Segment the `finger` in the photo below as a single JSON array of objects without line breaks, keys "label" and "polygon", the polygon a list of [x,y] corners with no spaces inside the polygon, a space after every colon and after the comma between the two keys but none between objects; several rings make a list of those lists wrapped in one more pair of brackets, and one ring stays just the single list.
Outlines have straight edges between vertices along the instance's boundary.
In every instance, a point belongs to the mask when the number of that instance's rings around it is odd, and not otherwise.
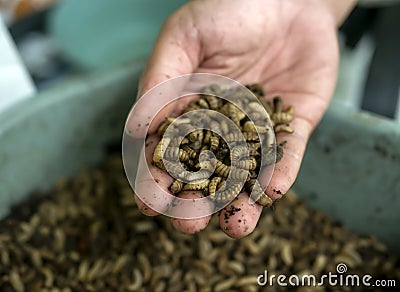
[{"label": "finger", "polygon": [[[211,218],[212,211],[214,210],[214,205],[211,200],[204,200],[193,202],[192,200],[188,201],[176,201],[176,206],[175,203],[171,210],[171,215],[172,217],[176,216],[189,218],[197,217],[196,214],[202,214],[206,213],[211,215],[204,216],[199,218],[191,219],[186,219],[172,218],[171,221],[175,229],[181,232],[188,234],[193,234],[205,229],[209,222]],[[178,198],[187,199],[199,199],[204,198],[203,193],[196,191],[185,191],[180,194]]]},{"label": "finger", "polygon": [[[199,35],[195,26],[192,15],[186,5],[170,16],[163,26],[157,39],[152,53],[149,59],[145,70],[139,83],[139,88],[138,97],[140,97],[156,85],[171,78],[182,75],[191,73],[197,68],[200,61],[200,46]],[[149,117],[155,116],[151,109],[154,105],[143,103],[138,109],[137,113],[131,120],[131,124],[132,132],[135,132],[135,128],[138,124],[149,123]],[[157,101],[165,105],[176,92],[172,91],[167,94],[162,93]],[[171,105],[162,110],[161,117],[171,114],[174,107]]]},{"label": "finger", "polygon": [[246,193],[241,193],[231,203],[222,210],[219,216],[220,224],[221,229],[229,236],[236,239],[242,238],[252,233],[255,228],[257,224],[263,208],[261,205],[253,203],[253,205],[249,199],[249,195]]},{"label": "finger", "polygon": [[293,134],[283,133],[276,134],[277,144],[286,141],[283,146],[283,158],[276,164],[271,178],[271,173],[269,169],[266,169],[261,172],[260,179],[261,186],[265,189],[267,194],[271,199],[275,200],[279,198],[287,192],[294,182],[298,174],[308,139],[312,129],[311,125],[307,121],[297,118],[291,124],[294,130]]},{"label": "finger", "polygon": [[135,183],[135,199],[139,208],[143,214],[150,216],[154,216],[167,210],[173,198],[172,194],[168,189],[173,181],[173,179],[167,172],[160,169],[153,165],[152,164],[152,158],[154,150],[159,140],[159,137],[153,135],[148,137],[145,144],[145,154],[146,160],[142,159],[142,155],[139,162],[137,175]]}]

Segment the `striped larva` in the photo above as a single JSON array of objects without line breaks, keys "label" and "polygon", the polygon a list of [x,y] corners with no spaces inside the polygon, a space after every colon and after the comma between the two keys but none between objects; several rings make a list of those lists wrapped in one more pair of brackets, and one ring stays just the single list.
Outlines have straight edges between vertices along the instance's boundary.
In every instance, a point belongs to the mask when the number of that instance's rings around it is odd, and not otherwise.
[{"label": "striped larva", "polygon": [[171,192],[175,194],[180,192],[182,189],[184,185],[185,184],[181,181],[177,179],[175,180],[174,180],[170,187]]},{"label": "striped larva", "polygon": [[240,160],[242,159],[245,160],[249,158],[249,153],[247,145],[245,146],[240,145],[233,147],[233,149],[231,151],[231,164],[234,165]]},{"label": "striped larva", "polygon": [[288,124],[280,124],[274,127],[275,133],[283,132],[292,133],[294,132],[293,128]]},{"label": "striped larva", "polygon": [[203,143],[208,145],[209,143],[210,145],[210,139],[212,135],[212,131],[208,130],[205,130],[204,132]]},{"label": "striped larva", "polygon": [[231,179],[236,180],[246,180],[248,176],[248,171],[235,167],[228,166],[220,161],[218,159],[215,170],[215,173],[219,176],[220,176],[224,178],[228,178],[228,175]]},{"label": "striped larva", "polygon": [[228,143],[242,141],[242,139],[246,140],[247,141],[259,141],[259,137],[257,133],[253,132],[236,132],[228,134],[225,138],[224,136],[225,139]]},{"label": "striped larva", "polygon": [[209,195],[211,199],[214,199],[216,191],[222,179],[222,178],[217,176],[213,178],[212,178],[210,182],[208,188],[209,186]]},{"label": "striped larva", "polygon": [[212,135],[210,138],[210,150],[214,152],[215,151],[218,149],[220,140],[218,136]]},{"label": "striped larva", "polygon": [[278,96],[273,99],[274,107],[274,111],[272,115],[272,121],[273,119],[275,125],[280,124],[284,124],[289,123],[293,120],[294,114],[294,109],[291,105],[286,111],[283,111],[283,104],[282,99]]},{"label": "striped larva", "polygon": [[215,110],[217,110],[221,108],[223,104],[223,102],[221,98],[211,95],[205,95],[205,97],[204,97],[207,101],[210,107],[210,109]]},{"label": "striped larva", "polygon": [[208,179],[204,180],[196,181],[195,182],[189,183],[184,185],[182,189],[184,191],[198,191],[207,189],[210,182],[210,180]]},{"label": "striped larva", "polygon": [[191,159],[195,159],[197,156],[197,152],[194,150],[188,145],[183,145],[182,147],[183,151],[185,151],[189,157]]},{"label": "striped larva", "polygon": [[226,202],[231,200],[237,196],[241,191],[243,186],[243,183],[239,182],[235,182],[230,186],[225,185],[225,187],[224,188],[220,188],[215,194],[214,196],[214,200],[218,202]]},{"label": "striped larva", "polygon": [[256,179],[249,179],[251,180],[247,181],[245,185],[249,192],[252,198],[259,204],[265,207],[270,207],[273,203],[272,199],[267,196],[261,186],[258,180]]},{"label": "striped larva", "polygon": [[241,169],[251,170],[255,170],[257,166],[257,162],[255,158],[255,157],[252,156],[248,159],[236,161],[233,165]]},{"label": "striped larva", "polygon": [[189,159],[189,154],[182,149],[181,149],[174,147],[168,147],[165,152],[164,155],[167,160],[169,160],[174,161],[179,159],[181,161],[188,161]]}]

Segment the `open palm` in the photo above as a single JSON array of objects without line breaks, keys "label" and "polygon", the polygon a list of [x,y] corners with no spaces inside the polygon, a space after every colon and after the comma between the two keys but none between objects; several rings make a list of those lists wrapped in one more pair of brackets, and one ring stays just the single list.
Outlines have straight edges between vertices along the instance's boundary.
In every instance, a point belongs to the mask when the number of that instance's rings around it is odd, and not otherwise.
[{"label": "open palm", "polygon": [[[269,182],[260,177],[261,184],[266,188],[266,194],[275,200],[286,193],[296,178],[309,136],[325,111],[333,92],[337,76],[338,50],[335,22],[332,15],[320,1],[298,0],[253,0],[247,1],[233,0],[197,0],[188,3],[170,17],[164,25],[142,78],[139,92],[144,93],[157,84],[170,78],[194,72],[214,73],[226,76],[245,84],[257,82],[262,84],[265,89],[267,100],[279,94],[286,104],[295,106],[295,118],[292,124],[295,132],[291,135],[280,133],[277,137],[278,142],[286,140],[283,159],[276,165],[272,178]],[[227,223],[221,218],[221,227],[229,235],[236,238],[242,237],[250,233],[255,227],[262,210],[261,206],[248,204],[248,195],[242,193],[234,203],[241,208],[242,212],[239,216],[247,220],[231,220]],[[198,231],[205,227],[209,218],[191,220],[173,219],[174,226],[179,230],[190,233]],[[154,215],[154,211],[137,198],[138,205],[145,214]],[[142,115],[135,117],[134,127],[147,114],[144,107]],[[171,183],[166,173],[162,178],[166,186]],[[199,194],[183,194],[187,197],[202,196]]]}]

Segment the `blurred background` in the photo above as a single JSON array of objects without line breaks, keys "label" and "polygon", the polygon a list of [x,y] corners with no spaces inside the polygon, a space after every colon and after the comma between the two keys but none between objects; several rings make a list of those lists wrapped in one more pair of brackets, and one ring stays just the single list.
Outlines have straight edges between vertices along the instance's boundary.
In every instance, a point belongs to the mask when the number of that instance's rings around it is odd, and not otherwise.
[{"label": "blurred background", "polygon": [[[0,8],[3,24],[7,29],[20,57],[20,66],[25,67],[35,88],[41,90],[50,84],[71,74],[111,67],[148,54],[157,31],[163,20],[184,1],[158,1],[159,9],[149,12],[145,1],[110,1],[100,0],[96,1],[24,0],[0,0]],[[400,93],[400,62],[392,57],[400,53],[400,1],[362,1],[341,28],[340,33],[342,55],[339,80],[335,99],[349,107],[362,109],[400,121],[399,99]],[[19,94],[27,97],[34,92],[32,88]],[[0,93],[4,98],[6,90],[0,87]],[[8,85],[21,91],[21,86]],[[32,87],[29,80],[25,86]],[[3,28],[2,35],[7,33]],[[8,56],[3,54],[2,60]],[[143,14],[138,11],[148,11]]]}]

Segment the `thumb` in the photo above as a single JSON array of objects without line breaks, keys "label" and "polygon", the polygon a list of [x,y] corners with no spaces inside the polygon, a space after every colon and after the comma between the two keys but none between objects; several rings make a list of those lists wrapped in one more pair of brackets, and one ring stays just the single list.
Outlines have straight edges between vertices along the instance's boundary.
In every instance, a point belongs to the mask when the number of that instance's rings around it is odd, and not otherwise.
[{"label": "thumb", "polygon": [[[128,121],[127,126],[128,133],[134,136],[142,137],[146,135],[147,130],[147,126],[150,126],[149,131],[153,132],[166,115],[170,114],[174,107],[172,104],[167,106],[155,117],[157,111],[168,103],[173,97],[172,92],[165,93],[161,92],[157,93],[157,98],[146,98],[146,92],[158,84],[172,78],[182,75],[191,73],[196,70],[200,61],[200,43],[199,36],[192,17],[186,6],[184,6],[169,17],[162,28],[149,59],[145,70],[139,83],[138,101]],[[168,91],[174,89],[166,87]],[[153,119],[153,123],[150,124]]]}]

